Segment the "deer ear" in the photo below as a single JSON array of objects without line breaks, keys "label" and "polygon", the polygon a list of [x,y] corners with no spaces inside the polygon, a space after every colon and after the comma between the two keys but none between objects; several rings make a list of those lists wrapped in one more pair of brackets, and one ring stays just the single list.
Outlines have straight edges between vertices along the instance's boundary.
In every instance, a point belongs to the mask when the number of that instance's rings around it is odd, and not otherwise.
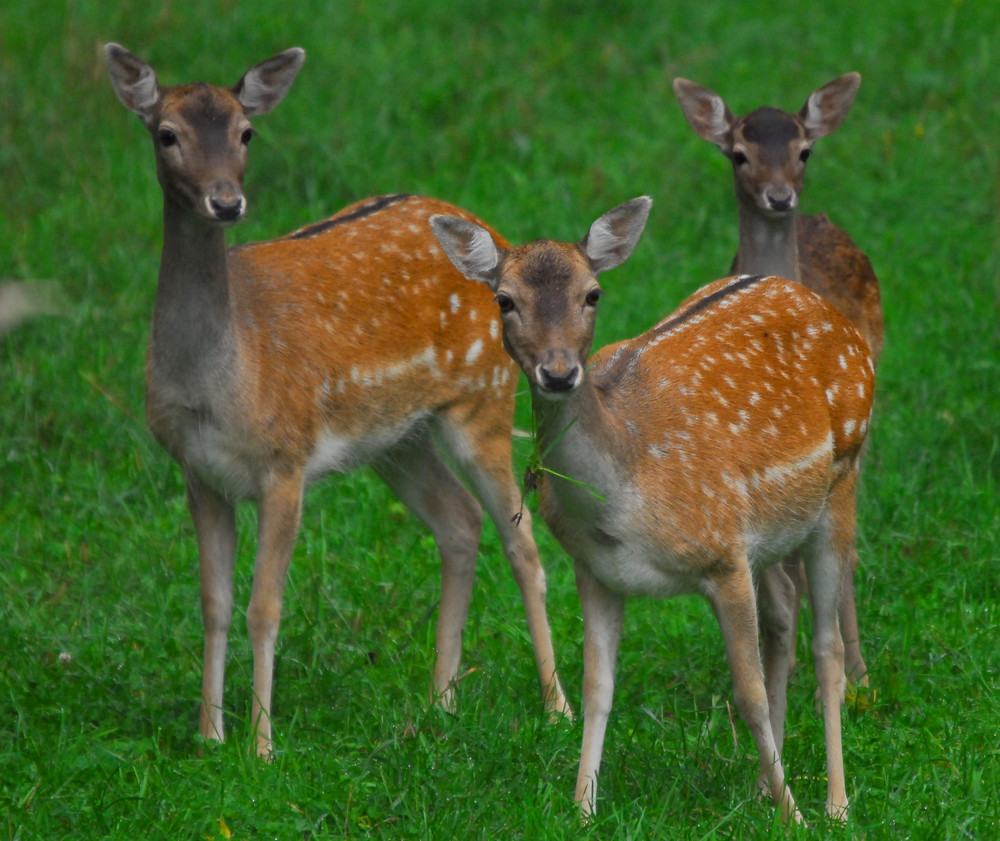
[{"label": "deer ear", "polygon": [[486,283],[495,292],[499,281],[498,267],[500,260],[500,253],[489,232],[476,224],[453,217],[441,215],[432,215],[429,221],[436,238],[451,262],[465,277]]},{"label": "deer ear", "polygon": [[844,75],[823,86],[811,94],[800,111],[799,116],[805,126],[807,139],[812,141],[833,133],[842,123],[853,103],[861,82],[860,74],[853,72]]},{"label": "deer ear", "polygon": [[607,212],[594,222],[581,245],[584,249],[596,274],[612,269],[625,261],[633,251],[644,229],[653,201],[646,195],[626,202]]},{"label": "deer ear", "polygon": [[107,43],[104,48],[105,61],[111,84],[118,98],[125,107],[139,116],[147,124],[151,120],[156,105],[160,98],[160,89],[152,67],[117,43]]},{"label": "deer ear", "polygon": [[693,82],[682,78],[676,78],[673,83],[674,90],[686,119],[693,130],[701,138],[718,146],[727,155],[732,147],[732,128],[734,117],[721,97],[712,91]]},{"label": "deer ear", "polygon": [[291,48],[253,66],[244,75],[231,89],[242,105],[247,116],[252,116],[268,112],[280,103],[289,90],[305,59],[305,51],[300,48]]}]

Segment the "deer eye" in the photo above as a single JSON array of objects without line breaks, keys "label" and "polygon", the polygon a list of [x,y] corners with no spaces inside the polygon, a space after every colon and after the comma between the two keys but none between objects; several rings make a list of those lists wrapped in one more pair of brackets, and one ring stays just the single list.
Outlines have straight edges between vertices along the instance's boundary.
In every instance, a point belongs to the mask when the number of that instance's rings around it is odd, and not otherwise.
[{"label": "deer eye", "polygon": [[157,135],[161,146],[168,147],[176,145],[178,139],[176,134],[173,130],[166,128],[160,128]]},{"label": "deer eye", "polygon": [[253,137],[255,133],[251,127],[248,127],[243,130],[241,137],[241,143],[244,145],[248,145]]},{"label": "deer eye", "polygon": [[498,293],[494,299],[500,310],[501,314],[507,314],[513,311],[515,307],[513,299],[508,295],[504,293]]},{"label": "deer eye", "polygon": [[742,166],[748,164],[748,158],[743,152],[739,151],[734,151],[732,155],[732,160],[735,166]]},{"label": "deer eye", "polygon": [[599,288],[595,288],[589,291],[585,299],[585,302],[588,307],[595,307],[600,299],[603,295],[603,291]]},{"label": "deer eye", "polygon": [[800,152],[799,159],[803,164],[808,160],[811,154],[811,148],[805,148]]}]

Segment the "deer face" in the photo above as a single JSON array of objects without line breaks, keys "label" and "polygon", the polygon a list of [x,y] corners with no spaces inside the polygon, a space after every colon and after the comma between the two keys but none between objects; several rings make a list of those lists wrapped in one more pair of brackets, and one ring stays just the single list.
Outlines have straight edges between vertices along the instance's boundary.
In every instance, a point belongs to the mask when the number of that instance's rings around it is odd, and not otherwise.
[{"label": "deer face", "polygon": [[245,214],[246,202],[242,186],[246,164],[247,146],[254,133],[247,117],[268,112],[283,99],[304,61],[305,52],[298,48],[289,49],[251,67],[233,87],[223,88],[201,83],[170,87],[161,87],[151,66],[118,44],[108,43],[104,51],[111,84],[123,106],[139,116],[152,137],[156,156],[158,177],[166,199],[213,223],[227,225],[238,221]]},{"label": "deer face", "polygon": [[726,152],[733,165],[736,192],[740,202],[752,205],[769,216],[782,216],[796,211],[803,185],[806,165],[812,146],[800,121],[780,110],[771,108],[759,108],[734,123],[731,146]]},{"label": "deer face", "polygon": [[449,217],[435,216],[430,220],[434,233],[450,260],[466,277],[486,283],[493,291],[503,320],[503,342],[509,354],[524,371],[535,393],[547,399],[561,399],[583,383],[585,366],[593,342],[596,307],[602,293],[596,276],[621,264],[630,255],[643,231],[652,203],[648,197],[639,197],[616,207],[595,220],[583,241],[574,244],[540,240],[512,249],[498,249],[489,234],[481,227]]},{"label": "deer face", "polygon": [[778,217],[795,212],[804,180],[805,166],[814,142],[836,130],[844,119],[852,104],[861,80],[857,73],[847,73],[814,91],[799,111],[793,114],[776,108],[762,107],[742,117],[735,117],[721,97],[712,91],[686,79],[674,79],[674,89],[689,124],[699,137],[716,145],[733,163],[737,198],[743,207],[755,208],[767,216]]},{"label": "deer face", "polygon": [[499,267],[495,299],[500,309],[505,347],[527,376],[536,393],[546,398],[560,399],[583,383],[586,362],[592,347],[597,303],[602,294],[595,272],[579,246],[542,240],[507,252]]},{"label": "deer face", "polygon": [[243,182],[247,159],[247,147],[253,135],[253,130],[237,98],[226,89],[199,85],[166,90],[148,127],[152,137],[156,154],[158,178],[166,196],[204,219],[223,225],[233,224],[242,218],[246,210]]}]

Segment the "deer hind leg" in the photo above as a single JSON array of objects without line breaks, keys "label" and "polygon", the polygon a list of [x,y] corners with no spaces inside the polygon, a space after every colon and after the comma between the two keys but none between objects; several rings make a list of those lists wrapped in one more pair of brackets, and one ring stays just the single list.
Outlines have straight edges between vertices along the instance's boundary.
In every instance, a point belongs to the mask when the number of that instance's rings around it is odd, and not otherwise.
[{"label": "deer hind leg", "polygon": [[855,575],[859,562],[855,541],[851,541],[850,560],[847,572],[848,577],[842,591],[839,614],[841,631],[845,647],[845,669],[848,680],[863,686],[869,686],[868,670],[860,649],[860,634],[857,615],[854,583]]},{"label": "deer hind leg", "polygon": [[795,607],[792,617],[792,625],[791,632],[792,644],[789,654],[789,670],[794,669],[797,661],[797,654],[796,647],[798,636],[799,606],[807,596],[807,588],[804,570],[800,553],[795,551],[781,562],[783,568],[794,588],[794,594],[793,603]]},{"label": "deer hind leg", "polygon": [[224,677],[227,643],[233,608],[233,578],[236,542],[235,513],[233,505],[191,475],[186,480],[188,506],[196,532],[199,554],[201,601],[204,635],[202,694],[200,717],[200,734],[204,738],[221,742],[224,738],[223,707]]},{"label": "deer hind leg", "polygon": [[802,821],[790,790],[787,786],[779,749],[772,728],[758,644],[757,608],[752,577],[745,557],[738,566],[716,576],[708,595],[721,629],[733,680],[736,705],[754,739],[760,758],[760,776],[784,820]]},{"label": "deer hind leg", "polygon": [[495,525],[501,539],[504,551],[521,594],[533,647],[545,709],[554,717],[563,716],[572,719],[572,711],[559,680],[546,605],[546,579],[532,531],[532,519],[514,480],[511,463],[510,429],[497,424],[487,432],[475,429],[468,422],[457,428],[446,423],[441,426],[441,443],[453,456]]},{"label": "deer hind leg", "polygon": [[477,502],[440,458],[429,436],[424,435],[407,440],[381,456],[373,467],[394,493],[431,531],[439,551],[442,565],[441,595],[436,638],[437,659],[434,675],[434,692],[438,703],[448,711],[455,711],[455,680],[461,659],[462,639],[470,604],[482,522],[482,512]]},{"label": "deer hind leg", "polygon": [[[851,559],[846,573],[847,577],[842,588],[839,605],[839,618],[841,633],[845,648],[845,669],[847,680],[862,686],[869,686],[868,669],[861,652],[859,625],[857,615],[854,580],[859,561],[856,547],[852,542],[851,551]],[[794,602],[797,606],[804,599],[808,597],[808,588],[800,553],[796,552],[782,563],[793,583],[796,591]],[[798,609],[793,615],[792,646],[789,657],[789,668],[794,668],[796,661],[795,641],[797,637]],[[816,701],[820,703],[820,694],[817,688]]]},{"label": "deer hind leg", "polygon": [[813,619],[813,654],[826,738],[828,790],[827,814],[842,821],[847,818],[848,805],[843,757],[841,715],[846,685],[844,662],[844,645],[839,625],[838,615],[843,589],[849,582],[851,548],[855,537],[854,508],[854,490],[856,475],[850,475],[836,485],[831,493],[827,514],[821,521],[817,532],[805,548],[805,559]]},{"label": "deer hind leg", "polygon": [[789,652],[794,649],[795,618],[799,608],[799,597],[794,584],[783,564],[776,564],[761,571],[758,584],[761,642],[764,676],[772,731],[778,753],[782,754],[787,703],[787,685],[791,658]]}]

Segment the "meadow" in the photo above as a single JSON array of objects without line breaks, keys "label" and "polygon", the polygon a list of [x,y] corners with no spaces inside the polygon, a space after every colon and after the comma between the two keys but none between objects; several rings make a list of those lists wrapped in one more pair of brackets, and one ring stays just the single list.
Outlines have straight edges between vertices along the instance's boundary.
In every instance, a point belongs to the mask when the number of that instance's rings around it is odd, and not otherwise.
[{"label": "meadow", "polygon": [[[81,0],[29,5],[21,0],[0,7],[0,280],[56,280],[64,293],[63,314],[32,319],[0,338],[0,839],[318,839],[995,838],[1000,834],[1000,273],[997,169],[1000,128],[1000,17],[992,3],[954,0],[819,3],[585,0],[488,0],[467,4],[380,0],[119,3]],[[824,753],[804,619],[790,689],[785,764],[810,830],[784,829],[754,793],[756,758],[750,734],[730,710],[731,684],[715,619],[700,599],[630,602],[595,822],[581,827],[573,803],[580,723],[549,724],[542,709],[521,601],[491,525],[484,532],[454,716],[428,705],[439,566],[431,537],[368,471],[330,479],[310,489],[285,601],[275,695],[276,761],[264,765],[248,754],[251,655],[241,613],[249,596],[255,512],[242,508],[236,611],[227,670],[228,742],[207,748],[196,739],[201,660],[197,557],[178,469],[147,432],[143,416],[143,362],[159,257],[162,205],[147,134],[111,93],[99,50],[114,39],[151,62],[166,85],[200,79],[230,85],[252,64],[295,44],[308,54],[291,94],[273,113],[256,119],[247,178],[249,218],[229,232],[233,244],[280,235],[366,196],[404,191],[443,197],[482,216],[514,242],[543,237],[578,240],[602,211],[641,193],[656,201],[643,240],[628,263],[604,277],[598,344],[637,334],[703,283],[727,273],[737,237],[729,163],[688,129],[670,85],[680,75],[714,88],[740,113],[764,103],[797,110],[814,88],[852,69],[864,78],[849,118],[812,156],[802,210],[828,213],[867,252],[881,280],[887,328],[874,423],[859,496],[858,610],[871,687],[851,691],[844,713],[844,750],[852,812],[846,827],[823,821]],[[571,564],[537,517],[535,526],[549,581],[549,610],[564,686],[579,709],[582,631]]]}]

